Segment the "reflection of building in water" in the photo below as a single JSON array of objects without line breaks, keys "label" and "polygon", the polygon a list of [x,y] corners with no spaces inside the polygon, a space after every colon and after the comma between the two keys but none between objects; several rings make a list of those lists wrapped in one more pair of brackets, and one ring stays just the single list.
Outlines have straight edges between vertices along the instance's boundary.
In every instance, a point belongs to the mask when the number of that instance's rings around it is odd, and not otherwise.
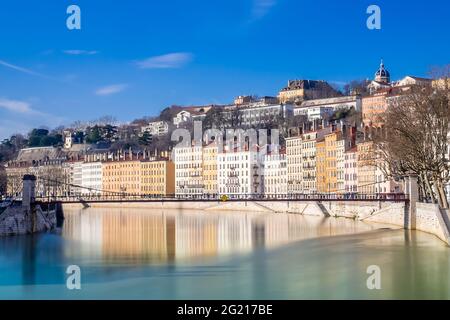
[{"label": "reflection of building in water", "polygon": [[63,228],[63,234],[70,237],[73,240],[81,242],[83,253],[88,253],[100,254],[102,247],[102,237],[103,233],[102,222],[102,216],[97,214],[87,214],[80,210],[76,212],[70,213],[65,213],[65,218]]},{"label": "reflection of building in water", "polygon": [[252,238],[251,219],[248,215],[240,214],[233,215],[229,214],[225,215],[218,214],[218,248],[221,253],[227,253],[246,250],[250,249],[252,246]]},{"label": "reflection of building in water", "polygon": [[177,258],[189,258],[203,256],[213,256],[250,251],[255,248],[271,248],[304,239],[333,236],[359,232],[374,229],[368,225],[348,219],[338,219],[297,215],[245,213],[210,213],[204,214],[193,211],[168,211],[141,209],[120,209],[116,208],[100,209],[90,208],[86,210],[65,210],[64,236],[81,242],[83,253],[108,260],[150,262],[156,263],[173,260]]},{"label": "reflection of building in water", "polygon": [[109,214],[104,216],[102,221],[103,229],[103,256],[106,258],[112,258],[116,257],[129,258],[139,260],[153,260],[157,261],[170,260],[174,250],[167,246],[173,244],[172,238],[173,230],[172,225],[174,220],[170,219],[166,219],[166,215],[152,215],[137,213],[129,213],[127,214]]},{"label": "reflection of building in water", "polygon": [[181,215],[176,218],[176,251],[177,257],[206,256],[214,256],[218,254],[218,241],[217,218],[213,217],[199,218],[199,215]]}]

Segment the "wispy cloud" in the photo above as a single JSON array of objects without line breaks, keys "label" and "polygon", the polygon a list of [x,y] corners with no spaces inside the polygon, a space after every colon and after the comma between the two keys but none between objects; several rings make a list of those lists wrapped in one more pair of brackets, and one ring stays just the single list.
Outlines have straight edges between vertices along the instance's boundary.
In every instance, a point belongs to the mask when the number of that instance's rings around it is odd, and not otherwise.
[{"label": "wispy cloud", "polygon": [[180,68],[190,63],[193,59],[193,54],[184,52],[180,52],[178,53],[171,53],[163,55],[151,57],[141,61],[137,61],[136,64],[139,68],[144,69],[169,69]]},{"label": "wispy cloud", "polygon": [[68,55],[95,55],[99,53],[98,51],[92,50],[63,50],[63,54],[64,53]]},{"label": "wispy cloud", "polygon": [[22,101],[16,100],[12,100],[4,98],[0,98],[0,108],[2,108],[8,110],[8,111],[23,114],[35,114],[33,115],[41,114],[40,112],[33,109],[32,108],[30,103]]},{"label": "wispy cloud", "polygon": [[95,91],[95,94],[99,96],[106,96],[118,93],[123,91],[129,86],[126,84],[113,84],[115,85],[111,85],[103,87],[100,88]]},{"label": "wispy cloud", "polygon": [[271,8],[275,6],[277,4],[277,0],[253,0],[252,17],[253,20],[262,18],[268,14]]},{"label": "wispy cloud", "polygon": [[12,64],[7,62],[3,60],[0,60],[0,65],[26,74],[42,77],[46,78],[50,78],[47,76],[29,69]]}]

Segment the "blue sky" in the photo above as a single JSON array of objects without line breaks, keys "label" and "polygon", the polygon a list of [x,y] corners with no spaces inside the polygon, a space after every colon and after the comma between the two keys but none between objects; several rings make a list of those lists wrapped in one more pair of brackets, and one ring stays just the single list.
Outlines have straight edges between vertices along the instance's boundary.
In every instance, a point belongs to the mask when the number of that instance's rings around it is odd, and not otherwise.
[{"label": "blue sky", "polygon": [[[409,75],[426,76],[430,66],[450,64],[450,25],[448,21],[450,2],[446,0],[415,1],[407,0],[317,0],[313,1],[299,0],[190,0],[152,1],[62,0],[24,1],[2,1],[0,8],[0,140],[16,132],[25,132],[33,127],[69,124],[76,120],[87,120],[110,114],[123,122],[147,115],[156,115],[164,107],[174,104],[187,105],[231,102],[234,96],[242,94],[274,95],[291,78],[323,79],[339,84],[354,79],[371,78],[382,57],[394,80]],[[377,32],[366,29],[366,8],[372,4],[380,5],[382,12],[382,29]],[[81,7],[82,30],[69,31],[66,27],[66,9],[72,3]]]}]

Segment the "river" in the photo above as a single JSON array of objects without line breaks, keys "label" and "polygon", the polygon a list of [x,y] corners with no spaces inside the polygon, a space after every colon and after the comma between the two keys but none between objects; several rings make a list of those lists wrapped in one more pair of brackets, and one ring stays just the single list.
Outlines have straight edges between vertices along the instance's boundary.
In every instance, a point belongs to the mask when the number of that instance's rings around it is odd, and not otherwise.
[{"label": "river", "polygon": [[[286,214],[173,211],[134,209],[89,209],[83,210],[66,210],[64,225],[60,233],[18,237],[0,238],[0,299],[450,299],[450,248],[434,236],[426,233],[405,231],[391,226],[365,223],[343,218],[325,218]],[[66,268],[71,265],[78,265],[81,271],[81,290],[68,290],[66,284]],[[377,265],[381,272],[381,290],[369,290],[366,283],[369,276],[367,267]]]}]

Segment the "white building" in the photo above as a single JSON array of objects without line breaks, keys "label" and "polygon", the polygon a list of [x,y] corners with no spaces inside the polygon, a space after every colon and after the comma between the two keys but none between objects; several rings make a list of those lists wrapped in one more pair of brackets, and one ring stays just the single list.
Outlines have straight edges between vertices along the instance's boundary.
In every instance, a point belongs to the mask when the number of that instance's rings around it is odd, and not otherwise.
[{"label": "white building", "polygon": [[232,117],[236,116],[236,110],[238,117],[236,125],[243,127],[248,127],[257,126],[263,124],[269,124],[275,121],[280,118],[287,118],[293,115],[294,108],[292,104],[270,104],[265,102],[272,100],[267,100],[263,100],[258,102],[252,103],[242,106],[235,106],[227,107],[223,114],[225,119],[229,121]]},{"label": "white building", "polygon": [[154,122],[151,122],[146,126],[141,127],[141,129],[142,133],[147,132],[153,136],[162,136],[168,134],[169,130],[169,126],[167,122],[163,121],[158,121]]},{"label": "white building", "polygon": [[177,197],[184,197],[197,198],[202,196],[204,192],[203,175],[203,150],[202,145],[193,145],[191,146],[174,148],[175,176],[175,192]]},{"label": "white building", "polygon": [[102,180],[102,162],[86,162],[82,164],[82,182],[81,184],[83,188],[81,191],[82,194],[93,194],[98,195],[102,193],[102,189],[103,185]]},{"label": "white building", "polygon": [[286,139],[287,168],[288,180],[288,194],[299,194],[303,193],[302,178],[302,172],[303,174],[302,165],[302,136],[297,136],[295,137],[290,137]]},{"label": "white building", "polygon": [[335,111],[340,110],[350,109],[352,108],[358,111],[361,111],[361,102],[362,104],[361,96],[353,95],[354,96],[337,97],[333,98],[321,99],[309,100],[305,101],[298,107],[294,109],[294,116],[302,115],[306,115],[310,121],[318,119],[322,119],[333,114]]},{"label": "white building", "polygon": [[269,197],[273,198],[280,197],[287,195],[287,164],[286,153],[283,149],[279,152],[272,152],[264,156],[264,194]]},{"label": "white building", "polygon": [[178,127],[179,127],[179,125],[186,122],[195,121],[202,121],[206,116],[208,112],[213,106],[202,106],[198,107],[187,107],[182,110],[176,114],[176,115],[173,119],[173,124]]},{"label": "white building", "polygon": [[262,183],[262,166],[259,152],[257,148],[244,148],[244,150],[237,148],[231,148],[225,147],[224,151],[219,153],[218,158],[218,187],[219,195],[225,195],[234,198],[243,198],[261,195],[263,190]]},{"label": "white building", "polygon": [[70,187],[70,191],[71,195],[79,195],[82,193],[82,189],[75,186],[82,186],[83,182],[82,177],[82,172],[83,162],[81,161],[74,161],[76,162],[71,162],[69,163],[70,177],[70,183],[72,186]]},{"label": "white building", "polygon": [[432,79],[418,77],[412,76],[406,76],[406,77],[400,80],[396,83],[395,82],[395,86],[401,86],[399,87],[408,86],[431,86],[432,84]]},{"label": "white building", "polygon": [[358,153],[356,147],[345,152],[344,173],[344,186],[346,194],[354,194],[358,192],[358,164],[357,166],[358,160]]}]

